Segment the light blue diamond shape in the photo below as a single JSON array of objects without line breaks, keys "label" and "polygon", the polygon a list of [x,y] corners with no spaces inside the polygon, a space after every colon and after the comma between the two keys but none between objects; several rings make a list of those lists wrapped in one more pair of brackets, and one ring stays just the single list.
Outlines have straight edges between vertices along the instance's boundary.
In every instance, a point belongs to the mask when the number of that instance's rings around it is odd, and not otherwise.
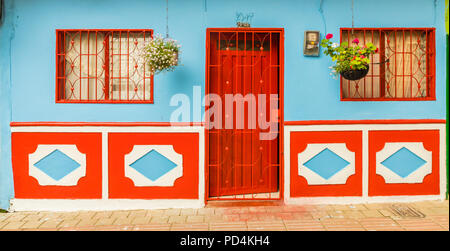
[{"label": "light blue diamond shape", "polygon": [[407,148],[403,147],[382,162],[380,163],[401,177],[405,178],[418,169],[424,165],[427,162],[409,150]]},{"label": "light blue diamond shape", "polygon": [[151,151],[147,153],[143,156],[131,164],[130,165],[131,167],[143,175],[150,180],[155,181],[173,169],[178,165],[173,162],[155,150],[151,150]]},{"label": "light blue diamond shape", "polygon": [[316,173],[320,176],[327,180],[343,169],[350,164],[350,163],[333,152],[327,148],[322,151],[303,164],[305,166]]},{"label": "light blue diamond shape", "polygon": [[75,161],[71,158],[65,154],[58,150],[55,150],[34,164],[34,166],[42,171],[53,179],[58,181],[72,172],[81,165]]}]

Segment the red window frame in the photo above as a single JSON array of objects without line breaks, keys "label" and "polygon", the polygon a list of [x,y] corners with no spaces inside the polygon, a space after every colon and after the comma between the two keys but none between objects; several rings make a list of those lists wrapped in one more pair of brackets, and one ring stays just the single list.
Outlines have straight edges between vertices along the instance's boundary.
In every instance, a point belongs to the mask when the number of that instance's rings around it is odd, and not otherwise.
[{"label": "red window frame", "polygon": [[[125,99],[119,94],[119,100],[112,98],[112,83],[113,79],[110,75],[110,60],[115,56],[120,54],[119,58],[125,55],[129,55],[129,47],[132,42],[130,39],[130,34],[142,33],[145,41],[145,37],[153,38],[153,29],[56,29],[56,88],[55,103],[131,103],[154,104],[154,76],[150,74],[145,74],[145,67],[144,65],[143,86],[143,99],[130,99],[129,95],[130,81],[127,81],[127,94],[127,98]],[[120,41],[125,33],[128,39],[125,45],[128,47],[128,54],[123,54],[121,50],[117,55],[114,51],[110,55],[110,43],[104,43],[105,56],[104,59],[104,65],[102,66],[96,64],[95,71],[97,72],[98,67],[104,67],[104,82],[103,91],[104,99],[98,99],[97,97],[94,99],[89,99],[89,94],[88,95],[88,99],[82,99],[80,94],[78,99],[68,99],[65,97],[66,87],[66,47],[66,35],[69,33],[77,33],[78,31],[81,35],[84,32],[93,36],[99,33],[104,33],[106,42],[107,37],[119,34]],[[121,70],[119,70],[119,79],[129,79],[130,67],[128,62],[128,76],[124,77],[121,76]],[[80,53],[79,56],[90,56],[97,55],[98,51],[95,51],[96,54],[92,54],[89,48],[87,54]],[[145,95],[146,80],[149,80],[149,95]],[[89,78],[94,78],[92,77],[83,77],[80,75],[78,80]],[[137,86],[136,84],[133,91],[137,92]],[[119,93],[122,88],[122,83],[120,83]],[[89,81],[88,82],[87,93],[89,93]],[[79,84],[80,92],[81,94],[81,84]],[[99,87],[97,83],[95,88]],[[98,41],[95,42],[97,47]],[[122,45],[122,41],[118,42],[123,46]],[[81,68],[81,60],[80,61],[80,70]],[[89,67],[89,59],[88,62],[88,69]],[[95,90],[97,96],[97,89]]]},{"label": "red window frame", "polygon": [[[340,42],[348,42],[350,45],[352,40],[347,41],[343,41],[343,33],[351,34],[348,32],[363,32],[364,41],[361,41],[361,44],[365,44],[367,36],[372,36],[372,41],[375,32],[380,34],[380,41],[384,39],[384,35],[388,32],[406,32],[410,33],[414,32],[421,31],[426,33],[426,61],[427,65],[425,79],[426,77],[426,83],[427,97],[385,97],[386,80],[385,77],[386,66],[389,62],[382,64],[387,60],[386,55],[386,51],[384,43],[380,43],[379,49],[380,59],[381,62],[375,62],[371,61],[371,67],[373,68],[373,63],[380,63],[380,73],[378,77],[380,78],[380,97],[373,97],[373,91],[372,93],[372,97],[366,97],[366,92],[364,91],[363,97],[344,97],[344,93],[343,91],[344,85],[342,75],[340,78],[340,97],[341,101],[431,101],[436,100],[435,92],[436,72],[436,66],[435,59],[436,55],[435,28],[340,28]],[[365,79],[369,77],[373,77],[373,75],[368,75],[361,80],[365,89]],[[408,52],[403,51],[399,53],[394,53],[394,55],[399,54],[406,55]],[[401,37],[395,37],[397,41],[402,38],[404,43],[405,36]]]}]

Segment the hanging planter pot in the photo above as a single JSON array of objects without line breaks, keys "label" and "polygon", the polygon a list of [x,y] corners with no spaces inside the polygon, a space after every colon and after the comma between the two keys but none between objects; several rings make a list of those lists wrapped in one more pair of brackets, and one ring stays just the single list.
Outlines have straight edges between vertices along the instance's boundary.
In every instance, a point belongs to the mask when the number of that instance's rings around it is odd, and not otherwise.
[{"label": "hanging planter pot", "polygon": [[348,70],[341,73],[341,76],[345,79],[352,81],[359,80],[363,78],[368,74],[369,70],[369,66],[367,64],[366,69],[364,69]]}]

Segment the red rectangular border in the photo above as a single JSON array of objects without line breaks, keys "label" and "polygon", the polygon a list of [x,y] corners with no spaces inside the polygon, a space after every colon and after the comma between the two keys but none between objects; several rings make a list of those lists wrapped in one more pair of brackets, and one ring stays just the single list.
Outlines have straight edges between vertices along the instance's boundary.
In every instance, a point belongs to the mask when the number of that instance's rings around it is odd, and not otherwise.
[{"label": "red rectangular border", "polygon": [[55,32],[56,43],[55,50],[55,66],[56,64],[55,71],[55,103],[85,103],[92,104],[101,103],[106,104],[110,103],[111,104],[154,104],[154,75],[151,76],[150,89],[151,87],[150,94],[150,99],[146,101],[134,100],[92,100],[94,101],[88,100],[65,100],[60,98],[59,95],[60,89],[58,85],[58,71],[62,69],[60,69],[60,64],[58,64],[58,58],[61,54],[58,53],[59,45],[60,41],[59,40],[59,33],[68,31],[72,32],[77,31],[84,32],[82,31],[97,32],[99,31],[104,32],[110,32],[108,31],[117,32],[149,32],[151,37],[153,38],[153,29],[56,29]]}]

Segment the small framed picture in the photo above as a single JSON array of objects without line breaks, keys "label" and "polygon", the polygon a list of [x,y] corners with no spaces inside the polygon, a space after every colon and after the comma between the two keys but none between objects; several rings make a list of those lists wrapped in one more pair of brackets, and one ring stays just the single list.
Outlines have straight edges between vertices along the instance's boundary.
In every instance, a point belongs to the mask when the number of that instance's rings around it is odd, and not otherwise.
[{"label": "small framed picture", "polygon": [[304,55],[307,56],[319,56],[320,44],[320,32],[318,31],[305,31],[304,36]]}]

